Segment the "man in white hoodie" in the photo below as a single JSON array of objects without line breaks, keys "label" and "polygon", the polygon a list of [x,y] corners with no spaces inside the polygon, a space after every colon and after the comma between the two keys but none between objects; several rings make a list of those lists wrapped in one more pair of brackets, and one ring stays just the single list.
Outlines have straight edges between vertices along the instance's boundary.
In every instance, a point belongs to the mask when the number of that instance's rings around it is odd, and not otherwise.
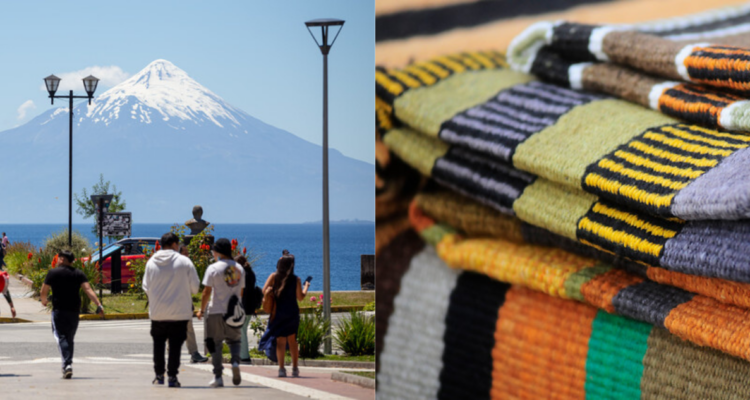
[{"label": "man in white hoodie", "polygon": [[177,379],[180,363],[180,357],[182,346],[186,339],[188,321],[193,317],[192,304],[192,294],[198,293],[200,282],[195,267],[188,257],[179,254],[179,238],[171,232],[163,235],[161,239],[162,249],[153,254],[147,263],[142,286],[148,297],[151,323],[151,335],[153,339],[153,355],[155,375],[154,384],[164,384],[165,362],[165,344],[169,340],[169,352],[167,370],[169,387],[181,387]]}]

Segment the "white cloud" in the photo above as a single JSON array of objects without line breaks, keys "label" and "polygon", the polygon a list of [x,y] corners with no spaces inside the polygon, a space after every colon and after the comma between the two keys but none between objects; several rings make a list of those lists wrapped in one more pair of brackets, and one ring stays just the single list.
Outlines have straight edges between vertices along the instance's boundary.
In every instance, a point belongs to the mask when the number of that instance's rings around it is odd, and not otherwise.
[{"label": "white cloud", "polygon": [[36,109],[36,106],[32,100],[28,100],[22,104],[17,110],[18,114],[17,118],[19,121],[25,119],[27,115],[27,112],[31,111]]},{"label": "white cloud", "polygon": [[[91,66],[77,71],[69,72],[55,73],[55,75],[61,79],[57,94],[65,91],[74,90],[74,94],[80,94],[84,96],[85,92],[82,79],[90,75],[92,75],[100,80],[97,87],[96,94],[103,93],[102,89],[105,89],[113,87],[129,78],[132,75],[124,71],[118,66]],[[46,91],[46,87],[42,83],[40,90]]]}]

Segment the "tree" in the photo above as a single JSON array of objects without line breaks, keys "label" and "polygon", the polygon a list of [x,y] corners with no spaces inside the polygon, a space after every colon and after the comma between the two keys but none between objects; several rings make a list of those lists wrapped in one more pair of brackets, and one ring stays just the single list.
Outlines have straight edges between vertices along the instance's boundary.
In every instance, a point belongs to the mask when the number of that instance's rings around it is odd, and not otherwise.
[{"label": "tree", "polygon": [[[110,181],[104,181],[103,174],[100,174],[100,178],[99,182],[93,185],[90,193],[88,193],[86,188],[83,188],[81,196],[74,194],[75,200],[78,207],[76,212],[85,219],[94,216],[94,225],[91,232],[98,237],[98,215],[96,215],[96,208],[90,197],[91,195],[112,194],[114,195],[107,212],[116,212],[125,210],[126,204],[122,197],[122,193],[117,191],[116,185],[111,185]],[[122,239],[121,237],[115,236],[108,236],[109,241]],[[110,184],[113,190],[110,193]]]}]

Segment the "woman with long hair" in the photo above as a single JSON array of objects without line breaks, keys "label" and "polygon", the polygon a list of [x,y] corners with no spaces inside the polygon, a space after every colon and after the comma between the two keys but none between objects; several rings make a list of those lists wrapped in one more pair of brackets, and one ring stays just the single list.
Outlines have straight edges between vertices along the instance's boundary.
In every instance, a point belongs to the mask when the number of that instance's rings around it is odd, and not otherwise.
[{"label": "woman with long hair", "polygon": [[268,277],[263,289],[264,295],[272,295],[275,300],[275,313],[270,317],[267,329],[259,343],[259,349],[266,352],[269,359],[278,362],[279,368],[278,377],[286,377],[286,372],[284,364],[284,354],[288,347],[290,351],[292,360],[292,377],[299,377],[298,363],[299,349],[296,339],[300,321],[300,315],[297,301],[305,298],[309,287],[309,282],[305,282],[304,288],[299,278],[294,274],[294,255],[280,257],[277,263],[277,270]]}]

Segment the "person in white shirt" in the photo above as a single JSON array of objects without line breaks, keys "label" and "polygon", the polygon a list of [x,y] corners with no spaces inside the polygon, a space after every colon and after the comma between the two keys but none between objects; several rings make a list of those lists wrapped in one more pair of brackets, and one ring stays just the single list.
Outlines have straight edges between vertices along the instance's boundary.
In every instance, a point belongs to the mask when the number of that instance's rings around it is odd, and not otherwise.
[{"label": "person in white shirt", "polygon": [[179,238],[172,232],[163,235],[161,239],[162,249],[153,254],[147,263],[142,285],[144,292],[148,295],[149,307],[149,314],[151,321],[151,335],[153,339],[154,370],[156,375],[153,384],[164,384],[165,362],[165,343],[169,340],[169,352],[167,370],[169,387],[181,387],[176,375],[179,371],[181,350],[187,335],[187,325],[193,314],[192,307],[192,294],[198,293],[200,282],[195,267],[189,258],[179,254]]},{"label": "person in white shirt", "polygon": [[205,313],[204,334],[207,348],[211,355],[213,366],[214,379],[210,383],[210,387],[223,387],[222,371],[223,373],[222,356],[223,341],[226,341],[230,350],[234,385],[239,385],[241,381],[239,366],[240,362],[241,328],[228,325],[223,316],[229,312],[230,302],[235,304],[242,301],[242,294],[245,284],[244,269],[233,260],[231,242],[225,238],[219,238],[212,247],[213,255],[217,262],[210,265],[207,269],[202,282],[204,286],[201,307],[196,316],[200,319]]}]

